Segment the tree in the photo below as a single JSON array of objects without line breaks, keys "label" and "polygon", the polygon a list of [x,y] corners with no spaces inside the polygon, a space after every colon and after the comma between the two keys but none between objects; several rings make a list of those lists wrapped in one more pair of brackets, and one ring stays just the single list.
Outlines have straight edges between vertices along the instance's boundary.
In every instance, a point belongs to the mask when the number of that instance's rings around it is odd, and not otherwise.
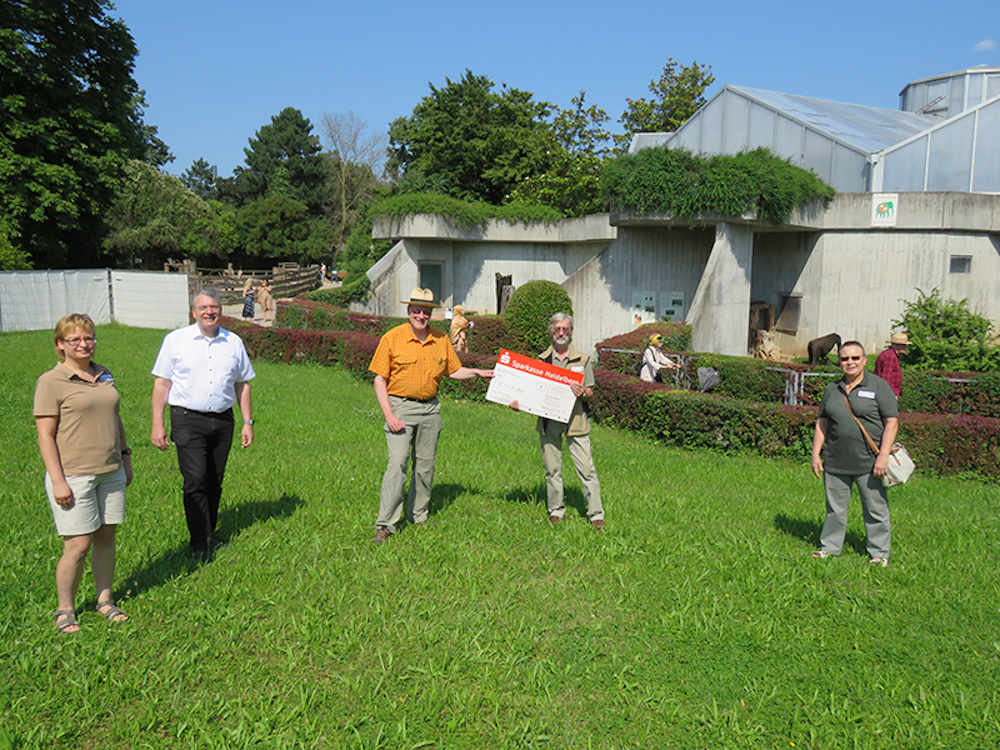
[{"label": "tree", "polygon": [[362,206],[370,200],[377,185],[376,170],[384,155],[387,140],[383,134],[365,135],[367,123],[352,112],[344,114],[325,114],[322,119],[323,127],[331,152],[330,170],[333,174],[333,203],[336,219],[335,242],[335,252],[341,251]]},{"label": "tree", "polygon": [[4,220],[0,218],[0,271],[27,270],[31,268],[30,257],[17,245],[17,238]]},{"label": "tree", "polygon": [[202,158],[197,158],[180,176],[181,182],[191,191],[203,199],[208,200],[218,198],[218,192],[216,185],[217,177],[217,169]]},{"label": "tree", "polygon": [[327,171],[320,154],[321,148],[318,136],[313,134],[311,122],[296,108],[287,107],[271,119],[271,123],[260,128],[244,150],[246,166],[236,168],[235,176],[244,200],[253,200],[278,192],[303,203],[315,214],[320,213],[328,200]]},{"label": "tree", "polygon": [[232,181],[218,180],[217,187],[221,196],[235,198],[240,243],[249,255],[272,260],[319,261],[329,257],[334,235],[327,213],[330,198],[329,169],[322,155],[318,136],[314,135],[312,123],[295,108],[287,107],[271,119],[271,123],[260,128],[244,150],[246,166],[236,168]]},{"label": "tree", "polygon": [[620,149],[626,150],[632,134],[639,132],[669,132],[675,130],[688,119],[705,103],[704,92],[715,80],[710,65],[701,65],[694,60],[690,66],[679,65],[672,57],[668,56],[659,79],[650,81],[649,88],[652,98],[626,99],[627,105],[619,121],[624,127],[625,133],[614,138]]},{"label": "tree", "polygon": [[222,205],[207,202],[186,187],[181,180],[139,160],[132,160],[125,166],[125,179],[121,181],[107,216],[110,231],[104,241],[104,247],[115,254],[117,261],[123,265],[138,265],[149,268],[159,267],[169,257],[209,256],[226,257],[233,246],[231,222],[224,219]]},{"label": "tree", "polygon": [[606,111],[596,105],[586,106],[585,100],[586,92],[582,90],[571,101],[571,109],[556,109],[550,127],[555,142],[551,152],[550,166],[546,171],[529,176],[513,189],[509,197],[510,202],[538,203],[556,208],[569,216],[580,216],[602,210],[600,195],[600,172],[609,148],[610,133],[604,126],[609,119]]},{"label": "tree", "polygon": [[409,117],[396,118],[390,125],[387,171],[399,177],[399,188],[404,191],[419,190],[438,192],[466,200],[481,200],[497,205],[502,204],[514,188],[526,178],[545,171],[551,162],[552,134],[545,120],[553,108],[550,104],[533,100],[531,93],[503,85],[499,92],[493,90],[493,82],[484,76],[477,76],[467,69],[459,81],[446,80],[446,85],[440,89],[430,84],[431,93],[418,103]]},{"label": "tree", "polygon": [[141,95],[132,75],[136,47],[125,24],[106,15],[112,6],[108,0],[40,0],[36,2],[4,2],[0,7],[0,215],[7,216],[22,247],[30,252],[37,267],[90,266],[100,262],[103,213],[114,197],[115,187],[129,158],[144,158],[149,135],[141,119]]},{"label": "tree", "polygon": [[912,301],[903,300],[904,310],[902,317],[892,321],[894,327],[906,331],[911,344],[903,358],[904,363],[921,369],[967,371],[987,371],[997,369],[1000,364],[1000,349],[991,346],[993,327],[991,321],[969,309],[967,300],[944,299],[939,289],[934,288],[929,295],[917,288],[918,297]]},{"label": "tree", "polygon": [[329,257],[333,236],[332,228],[327,218],[311,216],[306,204],[278,191],[246,204],[239,209],[237,218],[240,240],[248,255],[276,260],[292,260],[304,264],[324,260]]}]

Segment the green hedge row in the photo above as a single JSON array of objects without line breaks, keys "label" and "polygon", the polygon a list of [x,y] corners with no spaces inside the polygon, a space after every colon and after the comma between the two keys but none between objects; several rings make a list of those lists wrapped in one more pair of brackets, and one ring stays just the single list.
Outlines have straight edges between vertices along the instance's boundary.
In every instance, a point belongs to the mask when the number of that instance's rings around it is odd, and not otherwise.
[{"label": "green hedge row", "polygon": [[[599,368],[595,374],[597,386],[592,404],[594,417],[603,422],[632,429],[668,444],[689,448],[709,448],[724,451],[751,451],[770,456],[785,456],[808,461],[817,412],[814,406],[792,407],[736,399],[713,393],[705,394],[640,381],[628,375]],[[902,414],[899,440],[906,445],[920,472],[943,474],[967,473],[994,481],[1000,480],[1000,420],[966,415]]]},{"label": "green hedge row", "polygon": [[[393,327],[407,321],[406,317],[381,317],[352,312],[322,302],[300,297],[292,301],[280,301],[277,306],[275,325],[280,328],[312,330],[355,331],[380,336]],[[469,333],[468,339],[470,353],[496,355],[501,348],[515,351],[527,351],[531,349],[503,318],[491,316],[469,318],[474,324]],[[447,333],[450,329],[450,320],[432,320],[431,325]]]},{"label": "green hedge row", "polygon": [[[689,382],[697,384],[697,368],[703,366],[713,367],[720,372],[720,382],[716,392],[736,398],[752,401],[780,403],[784,400],[786,374],[772,368],[814,373],[823,372],[839,375],[839,368],[831,365],[814,366],[772,362],[745,357],[690,352],[690,327],[677,324],[658,323],[645,325],[631,332],[603,340],[596,345],[600,367],[627,375],[634,375],[650,336],[654,332],[664,333],[664,352],[684,355]],[[1000,373],[968,373],[911,370],[904,368],[900,411],[913,413],[948,414],[1000,418]],[[826,386],[834,379],[826,377],[806,377],[800,399],[803,405],[819,405]]]},{"label": "green hedge row", "polygon": [[[733,398],[718,393],[703,394],[640,381],[630,375],[598,367],[595,373],[597,387],[591,404],[593,417],[602,423],[631,429],[666,443],[689,448],[709,448],[722,451],[750,451],[769,456],[785,456],[808,461],[816,413],[816,407],[788,407]],[[901,437],[922,472],[946,474],[965,473],[1000,481],[1000,420],[960,415],[902,414]],[[379,340],[378,334],[360,331],[300,330],[261,327],[226,318],[223,325],[238,331],[254,359],[288,362],[313,362],[324,365],[339,364],[360,377],[371,380],[367,368]],[[459,381],[444,378],[440,392],[445,396],[481,398],[489,384],[481,378]],[[461,354],[462,363],[472,367],[490,368],[496,360],[492,354]]]}]

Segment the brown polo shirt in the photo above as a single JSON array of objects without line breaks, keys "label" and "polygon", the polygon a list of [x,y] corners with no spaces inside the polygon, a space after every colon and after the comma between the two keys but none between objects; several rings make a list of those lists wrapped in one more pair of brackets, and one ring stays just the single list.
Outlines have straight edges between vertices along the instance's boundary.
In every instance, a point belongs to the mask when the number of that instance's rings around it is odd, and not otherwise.
[{"label": "brown polo shirt", "polygon": [[427,336],[422,343],[413,333],[408,322],[391,329],[381,339],[368,369],[387,380],[387,394],[411,399],[426,400],[436,396],[441,378],[458,370],[462,365],[447,335],[435,328],[429,327]]},{"label": "brown polo shirt", "polygon": [[119,407],[120,397],[109,369],[95,363],[91,364],[91,379],[86,379],[77,375],[61,362],[38,378],[35,391],[33,413],[35,417],[57,417],[56,441],[64,474],[68,476],[103,473],[115,470],[121,465],[121,448],[119,430]]}]

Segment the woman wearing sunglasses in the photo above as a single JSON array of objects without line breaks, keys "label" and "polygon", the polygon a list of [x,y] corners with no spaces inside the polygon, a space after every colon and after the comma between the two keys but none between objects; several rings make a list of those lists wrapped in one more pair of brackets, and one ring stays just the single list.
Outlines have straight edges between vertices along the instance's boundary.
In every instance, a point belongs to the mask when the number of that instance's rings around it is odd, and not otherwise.
[{"label": "woman wearing sunglasses", "polygon": [[887,491],[882,480],[887,471],[890,452],[898,432],[898,408],[896,395],[885,380],[865,370],[866,356],[863,346],[857,340],[841,344],[839,357],[843,378],[825,388],[814,433],[811,464],[814,474],[823,478],[826,492],[826,515],[821,534],[820,548],[812,555],[817,559],[840,555],[845,538],[848,507],[853,486],[857,485],[862,502],[868,555],[873,566],[887,567],[890,551],[891,533]]},{"label": "woman wearing sunglasses", "polygon": [[131,455],[119,414],[119,397],[111,371],[91,360],[96,348],[95,326],[89,315],[73,313],[62,317],[55,328],[55,348],[60,361],[37,380],[33,407],[41,456],[46,469],[45,484],[58,534],[63,537],[63,553],[58,562],[56,573],[58,608],[54,614],[58,630],[66,634],[81,629],[76,617],[75,600],[88,550],[90,554],[97,596],[97,611],[114,623],[128,618],[111,598],[115,559],[115,529],[125,518],[125,488],[132,480]]}]

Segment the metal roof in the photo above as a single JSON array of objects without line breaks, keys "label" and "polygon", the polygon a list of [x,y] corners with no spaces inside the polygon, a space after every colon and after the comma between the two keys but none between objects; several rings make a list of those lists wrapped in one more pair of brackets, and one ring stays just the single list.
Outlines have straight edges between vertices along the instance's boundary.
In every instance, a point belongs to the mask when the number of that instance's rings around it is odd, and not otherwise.
[{"label": "metal roof", "polygon": [[747,97],[792,119],[867,153],[874,153],[907,139],[939,123],[940,118],[891,109],[833,101],[760,89],[729,85],[725,88]]}]

